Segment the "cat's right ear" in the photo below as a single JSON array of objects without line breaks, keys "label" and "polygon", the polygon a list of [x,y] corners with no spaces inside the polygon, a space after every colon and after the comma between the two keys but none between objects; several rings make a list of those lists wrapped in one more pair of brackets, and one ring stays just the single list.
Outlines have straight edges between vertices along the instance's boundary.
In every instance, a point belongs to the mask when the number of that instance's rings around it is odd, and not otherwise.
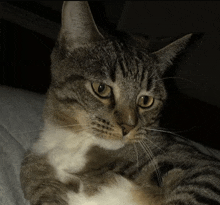
[{"label": "cat's right ear", "polygon": [[171,43],[165,47],[151,54],[156,57],[157,61],[157,65],[158,64],[160,69],[159,71],[161,75],[163,74],[170,65],[172,65],[172,62],[176,57],[186,46],[191,38],[193,34],[188,34]]},{"label": "cat's right ear", "polygon": [[88,44],[104,39],[104,38],[98,30],[98,29],[94,21],[89,5],[87,1],[64,1],[62,9],[62,17],[61,28],[59,36],[59,40],[61,40],[65,41],[65,44],[68,50],[74,50],[75,48],[82,47]]}]

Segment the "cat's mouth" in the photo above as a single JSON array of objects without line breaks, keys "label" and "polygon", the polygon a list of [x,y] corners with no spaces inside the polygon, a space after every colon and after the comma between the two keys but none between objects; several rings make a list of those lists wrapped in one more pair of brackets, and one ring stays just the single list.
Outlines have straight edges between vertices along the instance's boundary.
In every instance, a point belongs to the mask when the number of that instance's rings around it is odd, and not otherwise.
[{"label": "cat's mouth", "polygon": [[142,137],[136,134],[136,129],[134,129],[126,133],[123,132],[123,129],[117,128],[119,129],[114,129],[113,127],[103,126],[101,127],[97,125],[95,126],[94,126],[92,130],[95,135],[100,138],[102,138],[108,140],[117,140],[121,141],[126,144],[131,143],[135,143],[142,139]]},{"label": "cat's mouth", "polygon": [[129,144],[136,143],[144,139],[143,138],[141,135],[138,135],[136,129],[131,131],[125,135],[122,135],[122,136],[124,143]]},{"label": "cat's mouth", "polygon": [[112,122],[112,121],[105,118],[95,116],[94,118],[94,115],[92,119],[90,122],[91,132],[96,136],[103,139],[116,141],[120,141],[124,143],[125,144],[136,143],[142,140],[143,140],[144,136],[143,134],[146,133],[141,129],[141,125],[137,124],[136,126],[122,125],[117,124]]}]

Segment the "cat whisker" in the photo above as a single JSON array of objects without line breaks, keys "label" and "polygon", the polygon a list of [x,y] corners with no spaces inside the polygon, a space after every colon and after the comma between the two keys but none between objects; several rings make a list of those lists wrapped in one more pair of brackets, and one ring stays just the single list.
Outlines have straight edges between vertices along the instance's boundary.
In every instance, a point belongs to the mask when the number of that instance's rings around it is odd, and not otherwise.
[{"label": "cat whisker", "polygon": [[183,137],[182,136],[170,131],[165,130],[161,129],[147,128],[145,128],[146,130],[153,131],[166,133],[174,135],[179,137]]},{"label": "cat whisker", "polygon": [[149,142],[150,144],[157,148],[165,154],[166,154],[165,151],[153,142],[146,136],[142,133],[138,134],[143,137],[142,138],[142,139]]},{"label": "cat whisker", "polygon": [[155,167],[155,171],[158,179],[158,183],[161,184],[162,184],[162,180],[161,175],[159,171],[159,170],[156,160],[155,162],[155,158],[152,152],[148,146],[147,144],[142,141],[139,141],[140,146],[141,146],[144,151],[148,156],[149,158],[152,162],[154,167]]},{"label": "cat whisker", "polygon": [[[187,132],[190,131],[196,128],[200,128],[201,126],[192,126],[191,128],[188,129],[185,129],[185,130],[175,131],[175,133],[183,133],[183,132]],[[166,128],[159,127],[159,129],[161,129],[166,131],[167,129]],[[174,133],[174,132],[173,133]]]},{"label": "cat whisker", "polygon": [[[152,131],[156,131],[157,130],[159,132],[164,132],[170,134],[171,134],[180,138],[186,141],[191,144],[190,140],[179,135],[170,131],[158,129],[152,129]],[[144,135],[144,139],[151,143],[151,144],[159,149],[165,154],[167,155],[167,154],[164,150],[159,147],[149,139],[145,136]],[[175,168],[175,166],[174,163],[171,161],[171,162]],[[146,128],[144,129],[149,130],[151,129],[146,129]],[[169,157],[172,158],[172,156]]]},{"label": "cat whisker", "polygon": [[114,131],[110,130],[109,132],[109,130],[105,130],[99,129],[97,127],[93,127],[91,128],[98,132],[106,132],[106,135],[108,133],[109,134],[113,134],[122,135],[122,133],[118,131]]},{"label": "cat whisker", "polygon": [[[160,147],[148,138],[145,134],[141,133],[139,134],[137,134],[143,137],[143,143],[147,145],[145,146],[149,146],[145,143],[150,143],[150,146],[154,146],[155,147],[163,153],[165,154],[163,155],[167,155],[167,152],[166,152]],[[171,162],[173,165],[174,166],[173,162],[171,160]]]},{"label": "cat whisker", "polygon": [[160,126],[160,129],[159,129],[145,128],[148,130],[160,132],[167,133],[175,136],[189,143],[190,143],[190,140],[178,134],[171,131],[165,130],[165,128],[161,128]]},{"label": "cat whisker", "polygon": [[86,127],[88,128],[77,129],[76,132],[84,131],[91,130],[92,130],[91,127]]},{"label": "cat whisker", "polygon": [[137,158],[137,162],[136,165],[138,169],[139,166],[139,160],[137,148],[135,143],[133,144],[134,148]]}]

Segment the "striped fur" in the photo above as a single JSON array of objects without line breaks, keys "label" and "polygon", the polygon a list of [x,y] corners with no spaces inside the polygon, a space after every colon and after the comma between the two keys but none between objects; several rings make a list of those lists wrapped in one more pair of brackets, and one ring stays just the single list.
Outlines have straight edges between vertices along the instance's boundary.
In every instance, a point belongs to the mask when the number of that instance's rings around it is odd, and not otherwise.
[{"label": "striped fur", "polygon": [[[52,81],[48,93],[44,113],[45,127],[37,141],[26,155],[21,167],[21,183],[25,197],[33,205],[55,205],[82,205],[123,205],[201,205],[205,204],[220,205],[220,162],[216,159],[202,153],[186,141],[178,139],[168,132],[162,130],[159,126],[160,114],[167,97],[166,91],[162,79],[165,71],[179,52],[185,47],[191,36],[187,35],[156,52],[150,53],[149,43],[143,38],[122,33],[115,36],[100,34],[90,18],[88,13],[88,6],[86,2],[69,2],[64,4],[63,15],[63,25],[55,47],[51,56],[52,66],[51,64]],[[110,93],[107,98],[100,97],[92,86],[94,82],[104,84],[110,87]],[[144,108],[138,104],[142,96],[151,96],[154,100],[152,106]],[[71,5],[79,9],[79,19],[76,23],[70,21],[71,14]],[[81,20],[84,21],[82,14],[86,16],[83,25],[79,26]],[[76,26],[76,30],[67,27],[72,24]],[[91,32],[87,32],[90,27]]]}]

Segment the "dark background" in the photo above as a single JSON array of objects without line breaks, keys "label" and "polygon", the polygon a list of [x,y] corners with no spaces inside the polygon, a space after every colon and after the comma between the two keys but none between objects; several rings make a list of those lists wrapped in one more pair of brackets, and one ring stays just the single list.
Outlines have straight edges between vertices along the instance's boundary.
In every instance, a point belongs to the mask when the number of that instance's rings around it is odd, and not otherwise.
[{"label": "dark background", "polygon": [[[220,19],[219,15],[220,7],[220,3],[216,2],[201,1],[195,2],[185,2],[149,1],[141,2],[135,1],[131,2],[119,1],[97,1],[93,2],[89,1],[90,6],[96,22],[99,26],[132,32],[146,34],[150,36],[160,45],[164,45],[178,36],[192,32],[204,34],[188,50],[176,63],[171,74],[178,78],[165,80],[169,90],[169,100],[166,106],[161,126],[180,135],[214,148],[220,149],[219,139],[220,135],[220,70],[219,66],[220,42]],[[23,89],[43,94],[46,92],[50,83],[50,54],[54,45],[56,37],[59,31],[62,1],[10,1],[8,2],[1,2],[0,41],[0,84]]]},{"label": "dark background", "polygon": [[[3,18],[1,21],[1,50],[0,73],[0,84],[7,85],[40,93],[44,93],[46,92],[50,82],[50,54],[54,45],[56,37],[58,33],[60,24],[61,16],[62,1],[49,1],[45,2],[33,1],[26,1],[22,2],[16,1],[10,1],[2,4],[3,10]],[[109,27],[116,28],[120,16],[123,8],[124,1],[114,2],[100,2],[90,2],[90,5],[97,24],[106,25]],[[48,31],[43,31],[47,26],[52,28]],[[107,20],[107,11],[109,15]],[[41,31],[41,24],[43,28]],[[47,23],[46,20],[50,20]],[[54,25],[51,26],[52,22]],[[39,23],[35,21],[40,21]]]}]

